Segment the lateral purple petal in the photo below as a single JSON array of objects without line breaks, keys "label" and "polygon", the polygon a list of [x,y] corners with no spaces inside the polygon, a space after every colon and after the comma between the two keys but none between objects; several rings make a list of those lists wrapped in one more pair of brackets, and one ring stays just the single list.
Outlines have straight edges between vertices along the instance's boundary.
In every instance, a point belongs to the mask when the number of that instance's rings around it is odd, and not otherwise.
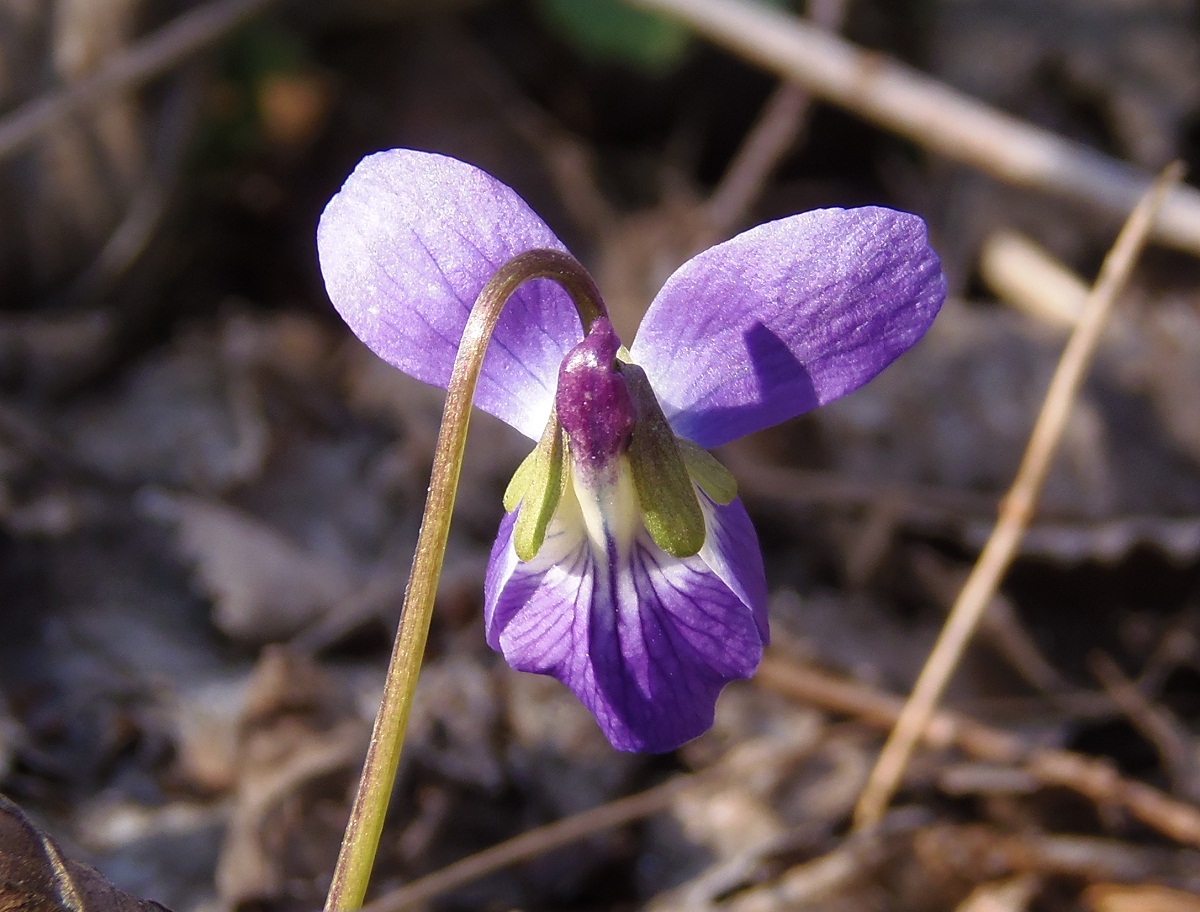
[{"label": "lateral purple petal", "polygon": [[[380,357],[419,380],[445,388],[468,315],[481,289],[499,267],[514,256],[536,247],[566,251],[561,242],[513,190],[480,170],[450,157],[409,150],[392,150],[365,157],[325,209],[318,228],[318,255],[330,299],[354,332]],[[538,280],[524,284],[505,307],[486,355],[474,403],[536,440],[540,436],[550,411],[560,361],[583,334],[570,298],[553,282]]]},{"label": "lateral purple petal", "polygon": [[816,210],[758,226],[694,257],[671,276],[651,305],[631,347],[632,359],[644,368],[674,430],[708,449],[783,421],[846,394],[872,378],[925,334],[945,298],[946,286],[939,259],[928,244],[925,224],[918,216],[883,208]]},{"label": "lateral purple petal", "polygon": [[766,588],[754,533],[739,501],[723,507],[707,504],[709,542],[698,556],[681,560],[666,555],[643,533],[627,555],[609,555],[596,550],[583,532],[560,524],[550,530],[541,552],[529,563],[518,562],[510,541],[516,513],[505,518],[492,553],[485,589],[485,614],[488,641],[515,669],[552,675],[568,686],[591,712],[614,747],[629,751],[666,752],[705,732],[712,724],[717,696],[728,681],[750,677],[759,663],[766,635]]}]

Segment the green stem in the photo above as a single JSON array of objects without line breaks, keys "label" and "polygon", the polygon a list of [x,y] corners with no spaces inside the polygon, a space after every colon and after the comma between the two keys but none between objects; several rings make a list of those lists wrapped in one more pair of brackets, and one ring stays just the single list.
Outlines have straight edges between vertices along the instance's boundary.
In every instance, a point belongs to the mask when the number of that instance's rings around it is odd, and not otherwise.
[{"label": "green stem", "polygon": [[559,283],[573,299],[585,331],[605,310],[593,281],[581,265],[567,254],[544,249],[522,253],[502,266],[479,294],[465,327],[447,388],[446,402],[434,456],[431,481],[392,655],[362,774],[325,905],[326,912],[350,912],[361,908],[374,862],[399,761],[429,627],[448,536],[475,388],[489,341],[505,303],[521,284],[533,278],[549,278]]}]

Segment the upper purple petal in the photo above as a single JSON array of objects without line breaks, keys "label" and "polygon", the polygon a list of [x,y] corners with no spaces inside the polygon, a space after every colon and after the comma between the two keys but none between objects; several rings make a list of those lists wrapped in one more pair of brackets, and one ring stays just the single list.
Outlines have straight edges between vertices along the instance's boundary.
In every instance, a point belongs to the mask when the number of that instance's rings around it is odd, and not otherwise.
[{"label": "upper purple petal", "polygon": [[[500,266],[516,255],[536,247],[565,251],[561,242],[512,189],[478,169],[446,156],[408,150],[392,150],[365,157],[326,207],[318,228],[319,259],[329,296],[352,330],[377,354],[412,377],[445,388],[468,315],[481,289]],[[571,300],[558,285],[545,279],[525,283],[507,303],[486,355],[474,403],[534,439],[539,437],[550,412],[560,361],[583,334]]]},{"label": "upper purple petal", "polygon": [[721,507],[705,501],[710,538],[699,555],[682,560],[668,556],[641,534],[626,555],[603,554],[578,530],[567,524],[552,526],[542,550],[531,562],[519,562],[510,543],[515,513],[506,516],[492,552],[485,589],[485,616],[488,640],[516,669],[553,675],[569,687],[592,713],[614,748],[655,752],[669,751],[711,728],[717,696],[728,681],[749,677],[758,665],[766,637],[766,587],[754,533],[739,501]]},{"label": "upper purple petal", "polygon": [[925,223],[917,216],[888,209],[817,210],[761,225],[694,257],[670,277],[647,312],[631,348],[632,359],[644,368],[674,430],[704,447],[713,447],[795,416],[841,396],[868,381],[920,338],[938,312],[947,290],[938,257],[928,245]]}]

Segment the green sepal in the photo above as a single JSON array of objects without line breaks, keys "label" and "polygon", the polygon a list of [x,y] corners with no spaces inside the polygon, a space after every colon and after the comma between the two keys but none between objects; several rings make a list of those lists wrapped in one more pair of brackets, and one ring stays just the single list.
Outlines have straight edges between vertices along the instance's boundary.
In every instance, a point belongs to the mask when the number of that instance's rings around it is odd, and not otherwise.
[{"label": "green sepal", "polygon": [[535,447],[520,464],[510,480],[503,495],[503,506],[506,512],[511,512],[517,508],[529,487],[533,477],[539,451]]},{"label": "green sepal", "polygon": [[722,505],[728,504],[737,496],[737,485],[733,476],[724,465],[710,453],[691,441],[683,438],[677,438],[677,444],[690,477],[713,502]]},{"label": "green sepal", "polygon": [[637,409],[637,420],[630,438],[628,456],[645,526],[655,543],[667,553],[680,559],[694,555],[703,547],[706,535],[704,516],[676,437],[667,422],[643,371],[637,365],[621,363],[618,368],[624,377]]},{"label": "green sepal", "polygon": [[543,544],[548,526],[561,500],[567,482],[564,435],[554,412],[537,446],[518,468],[505,493],[504,502],[506,510],[519,509],[513,532],[514,549],[520,560],[527,561],[535,557]]}]

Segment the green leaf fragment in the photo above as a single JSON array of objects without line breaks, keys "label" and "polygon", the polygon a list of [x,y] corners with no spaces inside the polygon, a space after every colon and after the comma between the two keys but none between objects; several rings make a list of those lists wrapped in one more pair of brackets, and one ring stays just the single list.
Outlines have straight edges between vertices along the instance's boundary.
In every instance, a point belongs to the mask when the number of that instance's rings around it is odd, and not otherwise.
[{"label": "green leaf fragment", "polygon": [[684,61],[690,42],[690,33],[685,27],[657,14],[632,8],[618,0],[539,0],[534,7],[549,26],[586,56],[598,62],[616,63],[638,68],[652,76],[667,76]]},{"label": "green leaf fragment", "polygon": [[506,510],[520,508],[513,532],[514,548],[519,559],[525,562],[534,558],[544,542],[548,526],[564,493],[567,479],[564,436],[556,416],[552,413],[546,428],[537,446],[517,470],[505,493],[504,502]]},{"label": "green leaf fragment", "polygon": [[666,420],[643,371],[635,365],[622,363],[620,367],[638,411],[637,421],[630,439],[628,458],[645,525],[655,543],[667,553],[679,559],[697,554],[704,544],[706,533],[704,516],[676,437]]}]

